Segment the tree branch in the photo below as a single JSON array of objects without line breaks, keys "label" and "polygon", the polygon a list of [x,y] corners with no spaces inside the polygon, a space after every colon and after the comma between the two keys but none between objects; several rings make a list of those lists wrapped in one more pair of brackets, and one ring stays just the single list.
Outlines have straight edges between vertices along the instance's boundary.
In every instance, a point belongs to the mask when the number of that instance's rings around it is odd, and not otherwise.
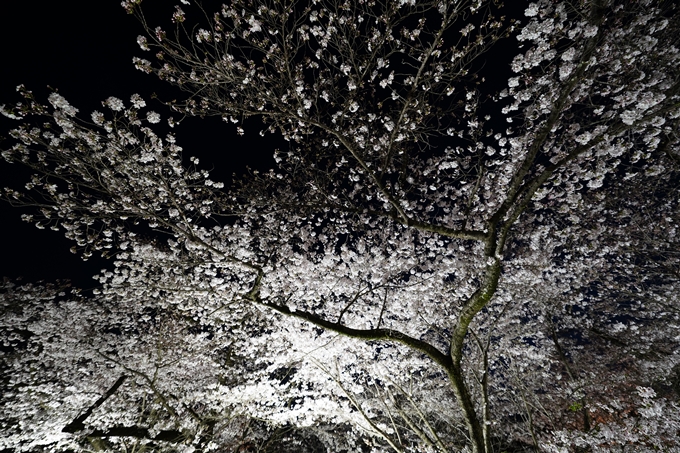
[{"label": "tree branch", "polygon": [[317,315],[304,311],[292,311],[288,307],[271,302],[264,301],[257,296],[253,301],[261,305],[269,307],[282,314],[305,320],[315,325],[349,337],[365,340],[384,340],[395,341],[408,346],[425,354],[439,365],[446,369],[450,366],[451,361],[450,357],[440,351],[434,346],[424,341],[412,337],[396,330],[380,328],[376,329],[354,329],[341,324],[328,321]]},{"label": "tree branch", "polygon": [[128,377],[127,375],[121,375],[118,379],[107,392],[94,402],[85,412],[63,428],[61,432],[70,433],[74,433],[85,428],[84,422],[92,413],[96,409],[115,393]]}]

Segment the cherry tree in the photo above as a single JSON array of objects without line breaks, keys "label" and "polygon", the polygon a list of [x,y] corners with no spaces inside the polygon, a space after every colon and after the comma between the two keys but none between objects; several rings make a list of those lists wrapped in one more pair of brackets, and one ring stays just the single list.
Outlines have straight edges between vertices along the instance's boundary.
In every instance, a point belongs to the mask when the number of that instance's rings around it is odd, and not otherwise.
[{"label": "cherry tree", "polygon": [[[264,173],[253,172],[228,188],[212,180],[194,156],[186,163],[174,135],[159,136],[161,116],[136,94],[129,101],[111,97],[86,119],[56,91],[43,103],[21,86],[22,102],[1,112],[24,123],[11,132],[16,141],[2,156],[36,171],[24,190],[4,189],[10,203],[38,208],[26,220],[66,232],[84,257],[98,251],[114,258],[114,267],[96,275],[101,286],[86,298],[49,288],[4,286],[8,374],[9,417],[32,422],[7,426],[6,448],[83,448],[83,438],[119,439],[93,447],[130,449],[128,437],[149,448],[200,450],[266,448],[268,429],[289,429],[299,449],[320,446],[331,451],[471,451],[477,453],[516,449],[555,451],[655,451],[677,447],[680,411],[668,379],[678,361],[678,129],[680,114],[679,16],[676,7],[649,1],[539,2],[527,4],[521,20],[507,20],[495,1],[330,1],[294,2],[235,0],[213,12],[183,0],[172,16],[174,31],[147,24],[138,0],[125,0],[122,5],[141,20],[148,33],[137,40],[144,52],[154,50],[156,63],[135,56],[136,67],[184,90],[186,99],[166,103],[179,114],[221,117],[241,134],[250,128],[282,135],[291,145],[275,152],[276,168]],[[514,46],[510,78],[497,90],[479,60],[508,41]],[[64,316],[75,319],[68,331],[59,331]]]}]

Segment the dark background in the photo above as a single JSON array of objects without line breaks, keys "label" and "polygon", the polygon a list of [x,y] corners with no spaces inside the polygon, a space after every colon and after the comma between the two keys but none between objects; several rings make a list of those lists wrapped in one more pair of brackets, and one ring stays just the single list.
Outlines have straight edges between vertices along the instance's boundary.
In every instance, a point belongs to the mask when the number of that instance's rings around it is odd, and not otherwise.
[{"label": "dark background", "polygon": [[[135,92],[143,96],[149,108],[159,112],[165,120],[171,112],[159,101],[150,99],[155,92],[161,100],[182,99],[182,93],[155,77],[135,69],[131,58],[136,56],[154,60],[150,54],[141,50],[136,41],[137,36],[144,33],[142,26],[133,15],[128,15],[120,5],[120,0],[23,0],[4,3],[0,15],[0,55],[3,69],[0,73],[0,104],[12,105],[21,99],[15,91],[16,85],[23,84],[34,93],[40,102],[46,103],[51,89],[57,89],[86,119],[94,109],[104,111],[100,102],[110,96],[116,96],[129,105],[130,96]],[[68,252],[73,243],[60,232],[38,229],[33,225],[21,221],[20,216],[29,210],[11,207],[0,199],[0,276],[31,282],[42,280],[70,279],[81,288],[92,287],[96,282],[90,277],[105,267],[111,267],[111,262],[94,255],[88,262]],[[262,170],[273,166],[273,150],[286,147],[286,143],[274,136],[260,137],[258,127],[247,128],[244,136],[237,136],[234,125],[225,123],[217,118],[188,118],[175,128],[178,144],[184,148],[185,158],[194,155],[200,158],[201,168],[212,169],[211,179],[228,183],[232,173],[243,174],[248,166]],[[473,70],[488,79],[482,92],[492,92],[502,89],[511,75],[509,64],[517,50],[515,38],[509,38],[496,44]],[[172,29],[171,16],[179,0],[143,0],[142,9],[149,25]],[[0,187],[22,188],[30,175],[27,169],[0,159]],[[528,0],[514,1],[502,11],[510,17],[522,18]],[[6,138],[10,129],[19,124],[0,115],[0,136]],[[221,6],[222,0],[205,0],[201,3],[209,13]],[[188,24],[200,19],[195,8],[182,5],[187,14]],[[0,141],[0,149],[11,147],[13,140],[7,139]]]},{"label": "dark background", "polygon": [[[160,101],[150,99],[153,92],[166,101],[181,95],[178,91],[151,75],[137,71],[132,63],[132,56],[153,58],[137,46],[136,39],[143,31],[141,24],[120,6],[120,0],[23,0],[18,2],[4,2],[0,17],[0,50],[2,65],[0,80],[0,104],[11,105],[21,99],[15,91],[16,85],[23,84],[34,93],[40,102],[46,103],[51,87],[63,95],[87,119],[92,110],[102,110],[101,101],[115,95],[127,104],[132,93],[139,93],[147,102],[148,107],[161,113],[164,120],[169,116],[168,110]],[[71,279],[76,285],[87,288],[96,283],[91,277],[104,267],[111,267],[111,262],[95,256],[86,261],[68,251],[73,244],[59,232],[39,229],[20,220],[20,215],[28,210],[10,207],[6,202],[0,201],[0,276],[30,282],[41,280]],[[235,126],[226,124],[217,118],[189,118],[175,128],[179,146],[183,147],[186,156],[195,155],[201,159],[201,168],[214,168],[212,179],[225,182],[232,173],[243,173],[247,167],[266,168],[272,165],[273,150],[279,143],[265,141],[254,130],[241,138],[235,132]],[[144,0],[141,7],[150,25],[170,28],[175,2],[164,0]],[[3,158],[0,162],[0,186],[21,189],[31,173],[16,164],[10,165]],[[13,141],[7,132],[19,124],[0,115],[0,148],[9,148]],[[220,6],[222,1],[204,1],[206,9]],[[192,9],[185,7],[190,21]]]}]

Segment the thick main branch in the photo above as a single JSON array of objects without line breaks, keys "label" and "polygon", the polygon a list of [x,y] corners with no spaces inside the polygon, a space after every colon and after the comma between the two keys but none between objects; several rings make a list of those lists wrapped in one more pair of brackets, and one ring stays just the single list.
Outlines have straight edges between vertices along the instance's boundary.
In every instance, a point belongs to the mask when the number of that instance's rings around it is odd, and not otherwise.
[{"label": "thick main branch", "polygon": [[287,306],[263,300],[256,296],[250,300],[273,309],[285,315],[294,317],[305,320],[315,325],[346,336],[358,339],[367,340],[378,340],[395,341],[401,343],[425,354],[445,369],[448,369],[451,363],[450,357],[442,352],[434,346],[424,341],[412,337],[406,334],[396,330],[380,328],[374,329],[356,329],[337,323],[329,321],[317,315],[304,311],[292,311]]}]

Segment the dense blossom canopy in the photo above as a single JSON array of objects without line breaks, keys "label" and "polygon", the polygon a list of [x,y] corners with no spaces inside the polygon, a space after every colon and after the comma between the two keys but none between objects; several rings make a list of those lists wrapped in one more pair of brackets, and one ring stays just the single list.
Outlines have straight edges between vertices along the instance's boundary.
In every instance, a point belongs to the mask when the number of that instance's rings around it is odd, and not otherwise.
[{"label": "dense blossom canopy", "polygon": [[[274,152],[275,169],[251,173],[229,186],[212,180],[196,157],[185,159],[173,135],[160,132],[178,121],[150,108],[141,96],[105,99],[101,111],[82,114],[55,90],[44,103],[20,85],[21,103],[0,108],[3,114],[22,123],[11,132],[16,143],[1,152],[7,162],[24,164],[36,172],[23,190],[5,188],[8,202],[37,208],[26,221],[63,231],[85,258],[98,251],[113,258],[114,266],[97,274],[98,288],[87,294],[63,284],[18,284],[7,281],[2,285],[3,398],[0,448],[18,451],[326,451],[336,452],[671,451],[680,447],[679,229],[680,15],[672,2],[603,0],[527,3],[521,18],[509,19],[494,1],[232,0],[213,12],[187,0],[176,6],[170,31],[147,23],[139,0],[125,0],[122,6],[141,20],[148,34],[136,39],[147,58],[134,57],[136,67],[178,87],[187,95],[165,105],[179,114],[221,117],[242,135],[249,126],[284,136],[290,146]],[[483,56],[507,57],[512,75],[501,86],[481,63]]]}]

